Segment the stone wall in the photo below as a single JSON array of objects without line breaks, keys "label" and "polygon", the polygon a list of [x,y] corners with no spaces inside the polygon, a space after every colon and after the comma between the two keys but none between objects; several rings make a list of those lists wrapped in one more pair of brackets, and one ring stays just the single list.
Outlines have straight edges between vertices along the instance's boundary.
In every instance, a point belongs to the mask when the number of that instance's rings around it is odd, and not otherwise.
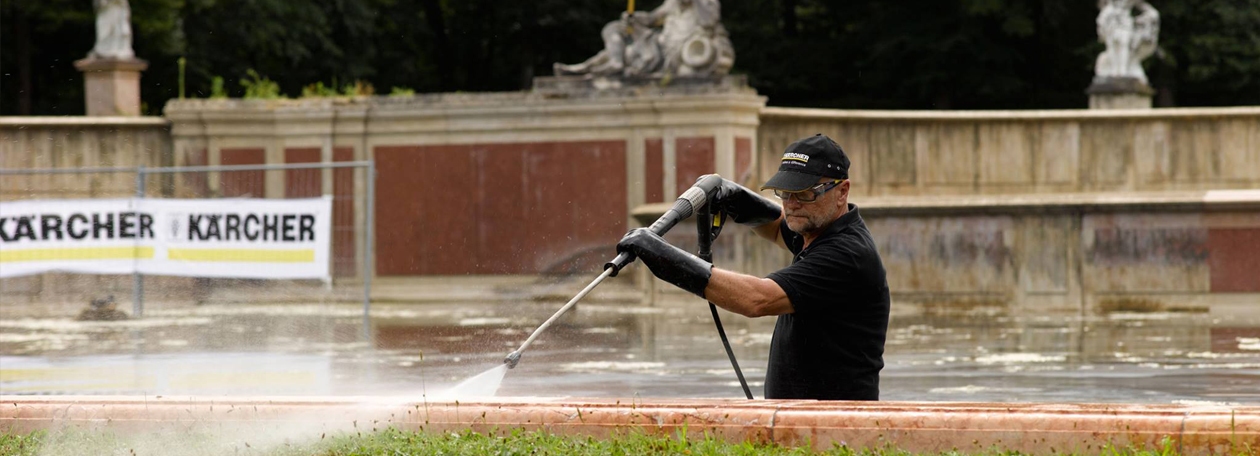
[{"label": "stone wall", "polygon": [[1068,110],[1046,111],[858,111],[770,108],[763,109],[758,134],[758,182],[762,182],[777,169],[783,149],[794,140],[821,132],[836,140],[852,159],[851,175],[855,196],[1006,194],[1199,190],[1260,187],[1260,107],[1196,108],[1126,111]]},{"label": "stone wall", "polygon": [[[172,166],[170,124],[162,117],[0,117],[0,169],[13,170],[156,167]],[[136,175],[130,172],[91,172],[50,174],[0,175],[0,200],[96,198],[125,198],[136,196]],[[132,289],[132,277],[52,273],[0,280],[0,303],[21,303],[39,299],[44,302],[72,301],[77,305],[85,305],[88,299],[114,295],[123,303],[128,302]],[[160,278],[150,280],[151,289],[184,288],[188,279]],[[156,176],[150,183],[160,182],[162,178]],[[163,186],[153,185],[152,190],[159,191]]]},{"label": "stone wall", "polygon": [[[0,169],[106,168],[111,167],[159,167],[172,165],[170,125],[163,117],[0,117]],[[0,178],[0,200],[25,199],[130,197],[135,195],[135,175],[130,173],[7,175]]]},{"label": "stone wall", "polygon": [[1212,305],[1252,303],[1260,296],[1260,261],[1260,190],[1219,190],[1196,192],[1075,195],[1070,201],[1060,196],[1025,196],[1016,201],[999,201],[994,197],[978,197],[870,199],[862,210],[887,268],[890,287],[903,303],[921,303],[929,308],[970,309],[1004,312],[1021,308],[1092,312],[1107,311],[1208,311]]},{"label": "stone wall", "polygon": [[[404,277],[443,275],[566,274],[598,270],[618,240],[632,225],[629,210],[645,203],[671,201],[704,173],[752,176],[758,114],[766,101],[737,79],[729,79],[730,85],[715,87],[638,87],[612,92],[519,92],[289,100],[174,100],[164,110],[171,122],[175,164],[288,163],[299,151],[309,151],[317,161],[334,161],[339,153],[352,160],[374,160],[377,166],[376,219],[374,266],[377,275]],[[286,176],[272,172],[262,179],[263,195],[273,197],[284,194]],[[211,191],[225,187],[212,179]]]},{"label": "stone wall", "polygon": [[[897,302],[953,309],[1011,310],[1024,305],[1074,311],[1109,309],[1206,309],[1213,305],[1254,302],[1260,273],[1260,197],[1254,189],[1260,188],[1260,107],[1134,111],[896,112],[764,108],[764,99],[747,89],[714,91],[638,92],[574,97],[539,93],[460,94],[309,100],[184,100],[166,107],[171,127],[162,119],[0,119],[0,168],[35,168],[110,166],[162,166],[376,160],[378,167],[376,267],[378,276],[570,273],[602,263],[621,232],[637,223],[632,211],[650,219],[701,174],[715,171],[755,188],[773,172],[785,145],[798,138],[822,132],[836,138],[852,158],[853,195],[879,244]],[[2,179],[0,198],[130,196],[135,191],[131,175],[82,178],[53,175]],[[761,275],[789,264],[789,255],[731,225],[714,246],[718,265]],[[240,182],[212,175],[200,183],[211,195],[248,194],[279,198],[293,192],[292,177],[283,172],[257,172],[244,191]],[[345,210],[358,221],[366,216],[362,175],[323,173],[323,191],[350,186],[354,204]],[[680,225],[669,238],[682,247],[694,247],[694,229]]]},{"label": "stone wall", "polygon": [[[762,182],[776,171],[783,148],[796,139],[821,132],[835,138],[851,157],[852,202],[859,206],[883,255],[895,301],[943,309],[1007,312],[1025,306],[1073,311],[1128,310],[1206,310],[1213,305],[1252,302],[1260,295],[1260,198],[1260,181],[1260,107],[1126,111],[894,112],[766,108],[762,113],[756,182]],[[743,247],[748,256],[730,266],[762,275],[789,263],[790,255],[766,243],[751,241]]]},{"label": "stone wall", "polygon": [[[852,200],[870,229],[886,268],[891,292],[900,309],[950,312],[967,311],[1005,314],[1023,308],[1075,313],[1113,310],[1206,312],[1215,306],[1254,305],[1260,296],[1260,189],[1203,191],[896,197],[856,197]],[[715,243],[716,266],[761,276],[790,264],[791,254],[771,243],[749,236]],[[657,205],[639,208],[641,220],[652,220],[667,208]],[[694,234],[689,230],[671,241],[684,248],[694,249]],[[748,229],[730,225],[721,236],[743,232]],[[658,283],[657,289],[677,296],[684,293]]]}]

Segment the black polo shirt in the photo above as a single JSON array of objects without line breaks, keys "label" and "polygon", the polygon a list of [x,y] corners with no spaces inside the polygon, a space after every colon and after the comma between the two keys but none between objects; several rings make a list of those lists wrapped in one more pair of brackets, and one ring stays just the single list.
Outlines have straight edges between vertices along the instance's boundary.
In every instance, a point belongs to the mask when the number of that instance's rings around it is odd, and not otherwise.
[{"label": "black polo shirt", "polygon": [[772,339],[765,384],[765,398],[777,399],[879,400],[879,373],[884,364],[882,359],[889,317],[890,299],[885,270],[872,238],[855,205],[849,204],[849,211],[834,222],[805,249],[803,236],[789,230],[785,221],[781,223],[780,231],[787,246],[795,255],[791,265],[769,275],[786,293],[795,312],[779,316]]}]

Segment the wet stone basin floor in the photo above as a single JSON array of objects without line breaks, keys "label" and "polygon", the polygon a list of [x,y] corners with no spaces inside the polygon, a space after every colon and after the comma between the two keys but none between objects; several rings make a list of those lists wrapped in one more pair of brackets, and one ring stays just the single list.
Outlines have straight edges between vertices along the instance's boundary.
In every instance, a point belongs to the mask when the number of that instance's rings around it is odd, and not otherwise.
[{"label": "wet stone basin floor", "polygon": [[[0,394],[286,395],[375,395],[440,397],[456,383],[494,367],[563,303],[525,303],[374,305],[366,341],[361,306],[342,304],[280,304],[150,305],[143,318],[109,322],[75,322],[79,309],[62,306],[5,306],[0,309]],[[975,313],[951,316],[899,311],[890,323],[880,390],[884,400],[1252,404],[1260,402],[1260,313],[1122,313],[1082,316]],[[541,336],[503,380],[498,396],[645,398],[738,398],[743,396],[703,302],[683,298],[651,305],[605,303],[581,304]],[[724,313],[722,319],[754,394],[760,398],[774,318],[752,319]]]}]

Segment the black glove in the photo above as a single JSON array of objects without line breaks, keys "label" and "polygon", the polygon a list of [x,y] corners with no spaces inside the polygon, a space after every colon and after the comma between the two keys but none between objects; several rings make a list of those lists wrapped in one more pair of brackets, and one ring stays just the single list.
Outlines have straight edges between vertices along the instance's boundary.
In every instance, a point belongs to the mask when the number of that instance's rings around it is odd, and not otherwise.
[{"label": "black glove", "polygon": [[617,251],[631,253],[643,262],[651,271],[657,277],[703,298],[705,289],[710,279],[712,265],[696,256],[670,244],[646,228],[637,228],[628,232],[616,246]]},{"label": "black glove", "polygon": [[735,223],[757,227],[777,220],[782,212],[781,207],[772,201],[745,187],[727,179],[723,179],[712,198],[713,207],[715,212],[725,212]]}]

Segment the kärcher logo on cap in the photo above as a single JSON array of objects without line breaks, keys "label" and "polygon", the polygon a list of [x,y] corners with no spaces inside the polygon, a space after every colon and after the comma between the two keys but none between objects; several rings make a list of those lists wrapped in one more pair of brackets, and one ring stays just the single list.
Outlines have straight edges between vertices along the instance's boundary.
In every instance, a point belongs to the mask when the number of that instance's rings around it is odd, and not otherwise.
[{"label": "k\u00e4rcher logo on cap", "polygon": [[782,161],[800,162],[802,165],[808,163],[810,157],[808,155],[799,153],[788,152],[783,155]]}]

